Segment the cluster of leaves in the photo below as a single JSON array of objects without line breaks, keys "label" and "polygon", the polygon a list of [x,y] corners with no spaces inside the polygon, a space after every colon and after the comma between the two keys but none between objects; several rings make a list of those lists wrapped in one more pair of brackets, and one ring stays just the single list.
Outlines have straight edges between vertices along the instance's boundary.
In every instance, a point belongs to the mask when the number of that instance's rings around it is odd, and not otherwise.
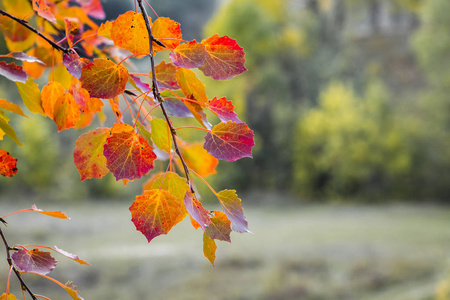
[{"label": "cluster of leaves", "polygon": [[[41,295],[37,295],[33,293],[22,278],[21,274],[34,274],[45,278],[57,284],[66,290],[69,295],[75,300],[83,300],[80,295],[76,287],[71,281],[64,284],[53,278],[46,275],[56,267],[57,262],[50,252],[41,249],[51,250],[60,254],[83,265],[89,265],[86,261],[82,260],[78,256],[61,249],[56,246],[51,247],[40,245],[17,245],[10,247],[3,232],[0,228],[0,235],[6,248],[7,260],[10,266],[6,293],[0,294],[0,300],[15,300],[16,298],[10,291],[10,286],[11,272],[15,273],[20,282],[23,296],[25,300],[25,292],[28,292],[33,299],[41,298],[48,299],[47,297]],[[59,211],[45,211],[33,205],[31,208],[17,211],[8,214],[4,216],[0,217],[0,221],[5,225],[8,223],[4,220],[9,216],[19,213],[30,211],[36,212],[48,216],[61,219],[71,219],[63,213]],[[12,256],[9,252],[13,252]]]},{"label": "cluster of leaves", "polygon": [[[22,61],[22,65],[0,62],[0,74],[16,83],[24,104],[30,111],[53,119],[59,131],[71,128],[84,128],[92,123],[95,116],[105,120],[104,102],[108,103],[116,118],[113,126],[98,128],[80,135],[73,153],[74,161],[82,180],[103,177],[110,172],[125,183],[140,178],[152,170],[157,159],[168,163],[165,172],[157,172],[145,183],[143,195],[138,195],[130,208],[133,223],[145,236],[149,242],[157,236],[168,233],[172,227],[189,215],[194,228],[203,230],[204,254],[214,266],[216,245],[215,240],[230,241],[231,230],[242,232],[250,232],[236,190],[214,191],[203,178],[214,173],[219,160],[233,161],[246,157],[252,157],[253,132],[235,113],[233,103],[224,97],[207,98],[204,84],[192,69],[196,69],[215,80],[227,80],[246,71],[244,50],[232,38],[216,34],[200,42],[183,40],[179,23],[167,18],[157,16],[153,22],[147,14],[141,0],[136,3],[140,12],[128,11],[113,21],[107,21],[99,26],[90,18],[103,19],[104,13],[99,0],[52,1],[48,0],[3,0],[4,10],[0,10],[0,29],[11,52],[2,56]],[[204,181],[217,197],[224,211],[209,211],[203,207],[190,176],[191,172]],[[19,141],[3,110],[26,116],[18,105],[0,99],[0,140],[5,134],[20,145]],[[206,131],[203,143],[189,143],[180,139],[175,130],[188,127]],[[11,177],[17,172],[16,159],[4,150],[0,150],[0,174]],[[134,66],[129,57],[140,59],[150,57],[151,69],[148,73],[131,72]],[[174,128],[171,118],[195,117],[201,127],[189,126]],[[47,83],[41,89],[33,79],[42,77],[46,69],[50,69]],[[155,54],[168,51],[168,60],[155,64]],[[214,126],[207,120],[207,110],[217,116],[220,122]],[[128,109],[133,121],[125,124],[123,114]]]}]

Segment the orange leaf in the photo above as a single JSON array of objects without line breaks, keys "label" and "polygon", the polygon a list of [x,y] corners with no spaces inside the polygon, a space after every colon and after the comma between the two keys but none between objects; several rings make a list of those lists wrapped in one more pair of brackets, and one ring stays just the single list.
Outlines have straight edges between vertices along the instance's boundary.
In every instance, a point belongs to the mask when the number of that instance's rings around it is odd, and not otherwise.
[{"label": "orange leaf", "polygon": [[17,298],[12,294],[3,293],[0,297],[0,300],[17,300]]},{"label": "orange leaf", "polygon": [[82,83],[82,87],[88,91],[91,97],[102,98],[104,99],[113,98],[123,93],[125,90],[126,85],[128,81],[128,70],[123,66],[118,65],[107,59],[94,59],[94,62],[83,67],[80,80]]},{"label": "orange leaf", "polygon": [[176,75],[177,67],[171,63],[167,63],[167,64],[163,61],[156,66],[155,65],[155,70],[157,82],[159,86],[165,89],[176,90],[180,89],[180,88],[177,82],[177,78]]},{"label": "orange leaf", "polygon": [[233,77],[242,73],[247,70],[245,67],[245,53],[241,47],[237,44],[236,40],[232,39],[227,36],[220,37],[216,34],[211,37],[202,41],[202,43],[205,47],[208,53],[203,66],[199,68],[205,75],[217,80],[225,80],[233,78]]},{"label": "orange leaf", "polygon": [[162,17],[158,17],[151,26],[153,37],[166,46],[162,47],[154,43],[153,45],[153,49],[155,53],[160,51],[167,50],[171,50],[176,48],[181,42],[182,36],[180,28],[180,24],[168,18]]},{"label": "orange leaf", "polygon": [[75,300],[85,300],[80,296],[77,286],[73,285],[73,281],[72,283],[71,281],[66,283],[64,288],[71,297]]},{"label": "orange leaf", "polygon": [[65,251],[61,249],[56,246],[54,246],[54,250],[59,253],[79,263],[79,264],[83,264],[90,265],[87,262],[79,258],[78,256],[71,253]]},{"label": "orange leaf", "polygon": [[129,208],[132,215],[132,221],[135,225],[137,230],[143,233],[149,242],[154,238],[162,234],[167,234],[172,228],[186,217],[187,212],[182,201],[171,195],[168,191],[162,190],[146,190],[143,195],[137,196],[136,199]]},{"label": "orange leaf", "polygon": [[214,266],[215,259],[216,257],[215,253],[217,248],[217,246],[213,238],[212,240],[205,232],[203,235],[203,251],[204,255],[211,263]]},{"label": "orange leaf", "polygon": [[16,164],[17,164],[17,160],[6,151],[2,149],[0,149],[0,174],[7,177],[12,177],[16,174],[18,170]]},{"label": "orange leaf", "polygon": [[115,176],[116,180],[125,179],[133,180],[141,177],[153,168],[153,161],[157,158],[152,148],[148,143],[141,135],[137,134],[133,131],[125,131],[127,132],[113,133],[107,138],[103,153],[107,160],[107,167]]},{"label": "orange leaf", "polygon": [[187,165],[192,169],[199,175],[203,177],[206,177],[212,174],[216,174],[216,168],[218,164],[218,159],[214,157],[205,150],[202,143],[196,143],[189,145],[180,144],[181,151]]},{"label": "orange leaf", "polygon": [[72,94],[65,92],[62,96],[61,95],[55,103],[53,114],[53,118],[58,127],[58,131],[59,131],[73,127],[77,123],[80,118],[80,107],[75,101]]},{"label": "orange leaf", "polygon": [[179,84],[184,95],[188,98],[196,100],[203,106],[208,102],[208,98],[206,94],[205,88],[205,84],[198,79],[195,73],[191,70],[182,68],[178,68],[176,72],[176,76],[178,84]]},{"label": "orange leaf", "polygon": [[45,0],[33,0],[32,2],[33,8],[38,14],[38,15],[55,24],[56,24],[56,19],[52,12],[51,11],[49,6],[47,5]]},{"label": "orange leaf", "polygon": [[143,53],[150,53],[149,44],[149,37],[145,22],[141,14],[129,11],[124,14],[120,15],[113,23],[110,31],[111,37],[115,45],[122,48],[128,50],[134,54]]},{"label": "orange leaf", "polygon": [[214,211],[213,214],[214,215],[211,219],[211,224],[206,228],[205,232],[211,239],[215,239],[225,241],[231,242],[230,236],[231,230],[231,226],[230,228],[231,223],[229,219],[227,217],[225,213],[218,211]]},{"label": "orange leaf", "polygon": [[44,211],[41,209],[39,209],[34,205],[33,204],[32,209],[35,213],[36,212],[49,216],[62,219],[70,219],[70,218],[66,216],[63,212],[59,211]]},{"label": "orange leaf", "polygon": [[4,99],[0,99],[0,109],[4,109],[26,117],[22,110],[19,106]]},{"label": "orange leaf", "polygon": [[106,166],[106,159],[103,154],[104,146],[105,143],[110,131],[108,128],[99,128],[92,131],[85,133],[78,138],[76,142],[76,146],[73,152],[74,160],[75,165],[80,173],[81,181],[92,178],[101,178],[110,172]]},{"label": "orange leaf", "polygon": [[55,104],[59,98],[63,96],[65,92],[64,88],[59,82],[55,81],[51,81],[46,85],[43,88],[41,93],[42,105],[43,108],[48,117],[52,118],[53,120],[54,114],[54,108]]}]

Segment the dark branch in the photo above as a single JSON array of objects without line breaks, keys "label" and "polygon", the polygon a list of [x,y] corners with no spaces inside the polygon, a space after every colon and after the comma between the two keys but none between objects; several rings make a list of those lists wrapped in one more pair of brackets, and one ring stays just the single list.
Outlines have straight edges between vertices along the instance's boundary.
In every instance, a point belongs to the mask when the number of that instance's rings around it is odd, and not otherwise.
[{"label": "dark branch", "polygon": [[174,145],[175,150],[180,159],[183,166],[184,170],[191,192],[194,194],[195,192],[190,178],[189,169],[185,162],[178,145],[176,137],[176,131],[173,126],[164,106],[164,100],[162,99],[156,78],[155,63],[153,53],[153,42],[157,42],[153,36],[149,20],[144,6],[143,5],[142,0],[138,0],[138,4],[144,19],[149,36],[150,56],[151,63],[152,79],[152,88],[154,97],[159,103],[164,116],[169,127]]},{"label": "dark branch", "polygon": [[0,14],[1,14],[17,22],[28,29],[36,34],[40,37],[42,38],[54,48],[67,54],[70,50],[59,45],[54,42],[30,25],[28,23],[26,20],[20,19],[0,9]]}]

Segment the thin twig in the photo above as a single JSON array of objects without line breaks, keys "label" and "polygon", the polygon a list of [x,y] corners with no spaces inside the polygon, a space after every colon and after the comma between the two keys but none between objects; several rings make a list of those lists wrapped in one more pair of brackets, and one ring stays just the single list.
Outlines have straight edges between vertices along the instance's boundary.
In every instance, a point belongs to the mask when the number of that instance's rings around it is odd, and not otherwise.
[{"label": "thin twig", "polygon": [[162,99],[156,78],[155,63],[153,53],[153,42],[158,42],[154,38],[152,32],[148,16],[141,0],[137,0],[140,9],[144,19],[149,36],[149,40],[150,52],[149,54],[151,62],[152,80],[152,87],[154,98],[158,100],[163,114],[169,127],[174,145],[175,150],[180,159],[183,166],[184,170],[190,189],[193,194],[195,193],[191,180],[189,172],[189,168],[185,162],[178,145],[176,135],[176,131],[173,126],[164,106],[164,100]]},{"label": "thin twig", "polygon": [[10,257],[10,252],[12,249],[8,244],[4,235],[0,227],[0,235],[2,239],[6,249],[7,261],[9,265],[12,269],[16,275],[21,284],[22,289],[23,288],[29,293],[33,300],[37,300],[37,298],[31,291],[23,280],[19,272],[15,267],[12,262],[11,255]]},{"label": "thin twig", "polygon": [[16,17],[0,9],[0,14],[1,14],[17,22],[42,38],[47,42],[55,49],[56,49],[65,53],[68,53],[70,50],[59,45],[54,42],[30,25],[29,25],[27,21]]}]

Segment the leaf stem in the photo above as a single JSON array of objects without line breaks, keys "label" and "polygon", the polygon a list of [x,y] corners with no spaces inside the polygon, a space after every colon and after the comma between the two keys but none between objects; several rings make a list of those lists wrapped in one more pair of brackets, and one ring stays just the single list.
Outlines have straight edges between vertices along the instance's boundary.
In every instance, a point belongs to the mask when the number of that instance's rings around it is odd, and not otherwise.
[{"label": "leaf stem", "polygon": [[70,50],[59,45],[53,41],[51,40],[36,29],[30,25],[29,26],[28,21],[18,18],[10,14],[5,11],[0,9],[0,14],[1,14],[17,22],[28,29],[36,34],[40,37],[42,38],[54,48],[67,54]]},{"label": "leaf stem", "polygon": [[189,172],[189,168],[185,162],[178,145],[176,137],[176,132],[168,115],[164,106],[163,100],[160,93],[156,78],[155,64],[153,52],[153,43],[155,40],[153,36],[151,28],[149,19],[144,6],[143,5],[142,0],[137,0],[140,10],[145,22],[149,37],[149,42],[150,52],[149,54],[151,63],[152,79],[152,88],[154,97],[160,104],[161,109],[163,114],[170,129],[175,150],[180,159],[183,166],[185,175],[192,193],[195,193]]},{"label": "leaf stem", "polygon": [[15,214],[29,211],[33,211],[33,209],[31,208],[27,209],[25,209],[16,211],[8,214],[1,217],[0,218],[2,219],[12,215]]},{"label": "leaf stem", "polygon": [[211,132],[211,130],[210,130],[203,128],[195,126],[183,126],[175,128],[175,130],[184,129],[189,129],[187,128],[194,129],[202,130],[207,132]]},{"label": "leaf stem", "polygon": [[9,245],[0,227],[0,235],[3,241],[6,251],[7,261],[10,267],[14,272],[16,276],[20,282],[22,288],[24,289],[29,293],[33,300],[37,300],[36,296],[34,295],[23,280],[20,274],[20,273],[15,267],[12,262],[11,255],[10,257],[10,252],[12,249]]}]

